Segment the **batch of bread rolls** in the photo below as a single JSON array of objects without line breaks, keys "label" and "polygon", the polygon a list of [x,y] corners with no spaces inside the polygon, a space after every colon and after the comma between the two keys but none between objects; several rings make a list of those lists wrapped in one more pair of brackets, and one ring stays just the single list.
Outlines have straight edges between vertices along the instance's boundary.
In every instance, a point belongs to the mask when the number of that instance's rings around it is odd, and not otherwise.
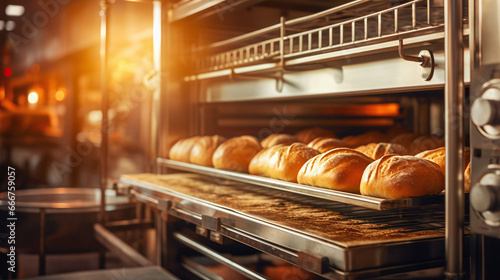
[{"label": "batch of bread rolls", "polygon": [[[444,192],[445,180],[445,151],[443,139],[432,135],[418,135],[395,130],[384,133],[373,131],[354,136],[349,136],[339,139],[330,131],[317,127],[301,130],[294,135],[286,134],[273,134],[260,141],[253,136],[245,135],[227,139],[221,136],[197,136],[179,140],[172,147],[169,152],[169,159],[230,171],[240,172],[318,187],[376,197],[396,199],[438,194]],[[464,176],[466,193],[470,190],[470,161],[469,148],[464,149]]]}]

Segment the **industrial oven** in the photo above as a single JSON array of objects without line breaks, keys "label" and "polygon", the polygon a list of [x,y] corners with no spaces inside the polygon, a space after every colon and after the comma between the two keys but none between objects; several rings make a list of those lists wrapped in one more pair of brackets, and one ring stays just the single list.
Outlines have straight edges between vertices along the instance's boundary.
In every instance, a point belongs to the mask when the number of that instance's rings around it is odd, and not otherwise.
[{"label": "industrial oven", "polygon": [[[155,212],[157,263],[182,278],[205,279],[238,279],[230,271],[251,279],[273,278],[279,270],[278,279],[442,279],[497,279],[500,242],[500,167],[498,159],[500,81],[498,75],[499,2],[491,0],[466,1],[414,0],[409,1],[365,0],[312,1],[252,0],[203,1],[205,0],[153,1],[155,78],[158,85],[154,94],[152,114],[151,174],[123,175],[116,186],[121,193],[132,196]],[[323,127],[342,137],[377,130],[388,134],[399,131],[443,136],[446,144],[446,191],[439,195],[405,199],[383,199],[306,186],[242,173],[221,170],[168,159],[168,151],[177,140],[196,135],[253,135],[260,140],[273,133],[294,133],[307,127]],[[107,16],[113,4],[102,1],[102,19],[103,89],[106,93]],[[471,149],[471,193],[464,194],[463,158],[465,145]],[[104,227],[96,227],[98,239],[110,247]],[[103,163],[106,163],[106,131],[103,131]],[[105,164],[101,175],[106,178]]]}]

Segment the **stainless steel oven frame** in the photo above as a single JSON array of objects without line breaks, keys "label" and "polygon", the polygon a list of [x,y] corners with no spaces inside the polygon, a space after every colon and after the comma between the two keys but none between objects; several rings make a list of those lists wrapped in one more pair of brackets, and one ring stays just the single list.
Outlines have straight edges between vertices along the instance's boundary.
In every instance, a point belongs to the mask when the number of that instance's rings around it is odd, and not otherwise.
[{"label": "stainless steel oven frame", "polygon": [[[332,99],[353,98],[370,95],[395,95],[399,92],[444,90],[444,114],[446,150],[445,238],[445,274],[448,279],[462,279],[470,266],[464,254],[465,205],[463,174],[455,170],[463,170],[464,125],[465,109],[465,84],[471,83],[471,96],[475,96],[475,82],[484,34],[481,8],[491,1],[430,1],[407,1],[399,8],[386,9],[343,22],[297,32],[293,27],[354,6],[373,2],[368,0],[351,1],[339,6],[313,15],[290,20],[283,18],[275,25],[208,45],[211,55],[206,55],[207,48],[202,47],[189,50],[190,54],[197,59],[190,72],[179,75],[168,59],[179,50],[175,41],[183,35],[175,24],[194,15],[223,14],[242,5],[251,5],[260,1],[200,1],[153,1],[155,29],[161,31],[155,34],[155,67],[160,78],[152,113],[153,127],[151,161],[159,175],[174,169],[176,163],[164,164],[164,158],[170,146],[179,138],[199,134],[208,134],[218,130],[209,124],[218,122],[211,117],[216,104],[252,103],[257,100],[290,102],[327,97]],[[183,196],[178,194],[166,200],[147,184],[122,180],[124,191],[157,209],[158,256],[156,264],[161,265],[172,258],[171,253],[178,250],[172,239],[189,246],[190,242],[180,235],[169,232],[169,215],[172,211],[172,202]],[[106,34],[110,2],[102,0],[102,29],[103,117],[107,111],[106,99],[107,87],[106,83],[107,63]],[[200,230],[208,228],[217,233],[219,222],[206,215],[191,217],[178,213],[174,215],[200,226]],[[479,268],[475,267],[481,251],[475,241],[481,239],[474,231],[471,236],[472,252],[472,279]],[[390,13],[395,20],[393,33],[386,36],[382,28],[384,12]],[[409,9],[409,30],[398,29],[398,17],[403,9]],[[419,26],[417,4],[426,6],[427,25]],[[334,35],[337,29],[342,34],[350,32],[352,40],[348,42],[335,42]],[[442,11],[441,22],[431,22],[431,13],[437,10]],[[105,168],[101,173],[101,186],[103,190],[108,186]],[[391,73],[392,69],[400,69],[402,79],[379,73]],[[464,29],[464,7],[468,6],[467,25]],[[472,182],[479,176],[475,166],[472,170]],[[367,28],[375,18],[375,34]],[[102,145],[103,162],[106,163],[106,145]],[[414,114],[414,126],[418,128],[419,116]],[[325,81],[319,85],[311,83],[315,78]],[[356,34],[359,27],[362,31],[359,40]],[[473,157],[472,164],[476,165],[479,160]],[[247,39],[251,44],[239,44]],[[346,59],[350,62],[344,65],[341,59]],[[108,137],[103,129],[103,140]],[[269,39],[258,41],[264,35]],[[317,263],[323,263],[323,259],[316,259]],[[464,35],[469,37],[469,41],[464,41]],[[423,109],[417,105],[416,111]]]}]

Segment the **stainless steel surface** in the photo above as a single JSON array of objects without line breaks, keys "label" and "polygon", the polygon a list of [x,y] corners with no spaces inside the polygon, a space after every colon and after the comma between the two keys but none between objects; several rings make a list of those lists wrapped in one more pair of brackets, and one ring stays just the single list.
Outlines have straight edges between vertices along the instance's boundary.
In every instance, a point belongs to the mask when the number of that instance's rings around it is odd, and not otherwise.
[{"label": "stainless steel surface", "polygon": [[151,266],[154,264],[146,258],[129,245],[124,241],[119,238],[105,227],[101,224],[98,223],[94,225],[95,236],[97,240],[111,252],[112,252],[126,264],[129,266]]},{"label": "stainless steel surface", "polygon": [[108,69],[109,33],[110,26],[109,25],[109,11],[111,3],[109,0],[100,0],[100,14],[101,18],[100,29],[100,74],[101,106],[101,114],[102,118],[101,123],[100,164],[100,177],[101,199],[100,217],[101,223],[106,223],[106,213],[105,209],[106,201],[106,197],[105,192],[107,187],[108,161],[108,129],[109,125],[108,112],[108,101],[109,87],[108,83],[109,77]]},{"label": "stainless steel surface", "polygon": [[[42,208],[47,213],[68,213],[97,212],[100,210],[101,202],[101,194],[100,189],[86,188],[47,188],[41,189],[16,190],[16,212],[39,212]],[[115,190],[106,190],[107,200],[105,210],[109,211],[121,208],[128,208],[131,204],[129,198],[122,196],[116,196]],[[8,204],[7,193],[0,193],[0,208],[7,208]]]},{"label": "stainless steel surface", "polygon": [[444,195],[439,195],[413,198],[403,199],[386,199],[355,194],[310,186],[259,176],[236,172],[222,170],[186,163],[165,159],[158,159],[158,163],[167,167],[200,174],[207,175],[225,180],[231,180],[279,190],[318,198],[333,201],[351,204],[377,210],[384,210],[398,208],[405,208],[416,207],[425,205],[442,204],[444,200]]},{"label": "stainless steel surface", "polygon": [[[475,212],[474,214],[487,225],[493,227],[500,227],[500,165],[489,165],[487,170],[483,171],[482,175],[478,178],[478,182],[473,187],[471,191],[471,205]],[[498,237],[500,237],[499,233]]]},{"label": "stainless steel surface", "polygon": [[446,224],[446,276],[450,279],[461,279],[464,273],[463,260],[463,255],[464,213],[465,209],[464,202],[464,186],[462,169],[464,171],[463,160],[464,139],[463,122],[464,113],[463,112],[465,95],[464,90],[464,62],[463,29],[463,1],[446,0],[444,8],[445,16],[445,69],[446,75],[445,82],[445,135],[446,157],[446,171],[445,178],[446,184],[445,188]]},{"label": "stainless steel surface", "polygon": [[[392,41],[375,45],[364,46],[359,48],[321,54],[286,61],[285,67],[290,67],[304,63],[325,63],[325,67],[320,69],[297,72],[285,72],[283,88],[281,92],[276,91],[276,82],[270,79],[232,81],[221,79],[206,80],[211,78],[229,76],[231,71],[225,70],[186,77],[187,80],[201,80],[201,102],[221,102],[269,99],[313,98],[318,96],[331,97],[354,96],[440,89],[444,88],[444,54],[439,43],[432,44],[431,48],[437,65],[431,81],[425,81],[421,78],[420,65],[406,62],[397,55],[398,41]],[[251,66],[234,68],[236,74],[247,74],[258,73],[264,70],[273,72],[279,70],[278,63],[268,63]],[[373,51],[371,55],[361,57],[351,54],[355,50]],[[335,59],[348,59],[349,64],[345,65],[336,64]],[[385,53],[378,53],[381,49],[394,51]],[[415,38],[415,42],[426,41],[422,38]],[[405,43],[409,44],[412,40],[406,38]],[[464,68],[468,73],[468,63]],[[428,37],[437,37],[434,33]],[[468,51],[464,55],[468,60]],[[321,83],[315,82],[320,79]],[[329,65],[328,61],[332,61]]]},{"label": "stainless steel surface", "polygon": [[178,233],[174,233],[174,237],[183,244],[200,253],[230,268],[244,276],[250,279],[261,279],[263,280],[267,278],[229,259],[223,256],[217,252],[190,239],[182,234],[177,232]]},{"label": "stainless steel surface", "polygon": [[154,90],[152,96],[151,104],[150,139],[148,153],[148,159],[149,165],[147,169],[150,172],[157,172],[155,160],[159,156],[158,128],[160,125],[160,98],[162,86],[161,84],[162,80],[160,77],[164,70],[162,66],[162,40],[164,39],[162,22],[165,21],[166,13],[165,1],[153,1],[153,54],[154,76],[153,80],[154,82]]},{"label": "stainless steel surface", "polygon": [[[345,273],[362,270],[385,271],[392,267],[404,263],[407,269],[411,269],[411,264],[424,263],[428,258],[439,259],[444,257],[443,229],[440,221],[444,216],[434,209],[432,215],[433,221],[415,217],[422,214],[421,210],[410,211],[406,215],[404,210],[397,210],[380,215],[375,211],[333,202],[325,202],[323,207],[335,209],[326,211],[341,211],[347,215],[345,222],[358,219],[367,218],[395,228],[408,226],[411,231],[402,238],[379,240],[362,238],[354,242],[337,241],[326,233],[314,232],[310,230],[308,226],[304,228],[296,228],[273,220],[286,213],[275,213],[272,217],[263,218],[246,212],[251,211],[253,207],[245,207],[238,202],[236,196],[230,200],[240,207],[229,207],[201,198],[214,197],[203,190],[197,188],[196,197],[177,190],[183,184],[179,180],[187,180],[191,182],[193,188],[207,186],[210,178],[192,174],[177,174],[156,176],[151,174],[122,176],[121,181],[142,193],[158,199],[171,201],[172,206],[167,213],[199,226],[202,226],[202,216],[208,216],[220,220],[220,229],[216,232],[257,248],[269,248],[265,252],[276,253],[281,251],[272,248],[280,248],[290,252],[290,256],[287,260],[299,265],[293,256],[301,251],[314,256],[327,257],[331,267],[325,276],[334,278]],[[242,192],[241,186],[211,184],[220,191],[228,188]],[[439,229],[435,234],[425,235],[420,237],[411,235],[413,231],[424,233],[434,229]],[[259,194],[262,198],[263,203],[271,203],[277,197]],[[251,188],[246,188],[244,192],[251,196]],[[287,212],[301,208],[295,205]],[[311,219],[308,223],[314,226],[315,220]],[[246,233],[238,238],[238,232]],[[409,251],[420,252],[408,255]],[[314,203],[309,199],[306,203]],[[244,237],[250,236],[251,240]]]},{"label": "stainless steel surface", "polygon": [[500,79],[491,79],[482,85],[481,89],[479,91],[479,96],[473,103],[471,109],[471,120],[477,127],[480,133],[486,137],[492,139],[500,139],[500,105],[499,107],[500,99]]},{"label": "stainless steel surface", "polygon": [[38,266],[39,264],[38,274],[41,275],[45,275],[46,266],[45,251],[45,230],[46,224],[45,213],[45,209],[41,208],[43,209],[40,209],[40,222],[39,243],[39,259]]}]

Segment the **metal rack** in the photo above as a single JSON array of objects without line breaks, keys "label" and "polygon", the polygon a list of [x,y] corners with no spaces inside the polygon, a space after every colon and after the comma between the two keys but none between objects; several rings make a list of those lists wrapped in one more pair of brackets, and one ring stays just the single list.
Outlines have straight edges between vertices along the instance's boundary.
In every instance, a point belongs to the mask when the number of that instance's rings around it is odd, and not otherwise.
[{"label": "metal rack", "polygon": [[[387,8],[387,2],[365,1],[353,1],[317,14],[287,21],[282,18],[280,23],[267,28],[224,41],[212,44],[206,49],[201,49],[203,53],[236,45],[244,46],[206,56],[198,60],[198,74],[204,74],[197,78],[212,77],[207,73],[216,71],[255,64],[278,62],[282,68],[286,66],[286,60],[322,53],[348,49],[353,47],[409,37],[414,37],[443,31],[443,15],[435,12],[442,12],[441,8],[431,12],[432,0],[414,0],[392,7]],[[353,14],[366,12],[366,15],[346,20],[335,20],[335,17],[354,8],[358,8]],[[269,33],[277,33],[274,38],[252,43],[244,42],[255,40]],[[362,5],[367,3],[371,3],[370,9],[364,10]],[[373,3],[377,4],[374,8]]]},{"label": "metal rack", "polygon": [[[167,214],[196,225],[196,231],[213,241],[221,243],[224,238],[230,238],[264,252],[278,257],[304,269],[331,279],[348,279],[389,274],[402,271],[443,266],[443,258],[444,212],[441,206],[427,206],[432,212],[415,209],[399,209],[385,211],[383,216],[377,211],[335,202],[326,202],[312,198],[299,201],[280,198],[274,195],[277,192],[272,190],[266,194],[252,192],[241,183],[217,184],[212,177],[193,174],[173,174],[167,175],[139,174],[121,176],[120,191],[126,193],[133,192],[136,197],[140,197]],[[414,250],[420,253],[406,254],[407,250]]]},{"label": "metal rack", "polygon": [[289,182],[253,175],[216,169],[197,165],[159,158],[157,161],[159,165],[177,170],[190,172],[210,176],[224,180],[230,180],[245,183],[252,184],[254,189],[258,186],[277,190],[282,192],[281,195],[286,195],[290,193],[298,194],[330,201],[340,202],[363,207],[368,209],[381,210],[409,208],[437,204],[442,204],[444,201],[444,195],[439,195],[401,199],[386,199],[355,194],[310,186],[301,185],[296,183]]}]

